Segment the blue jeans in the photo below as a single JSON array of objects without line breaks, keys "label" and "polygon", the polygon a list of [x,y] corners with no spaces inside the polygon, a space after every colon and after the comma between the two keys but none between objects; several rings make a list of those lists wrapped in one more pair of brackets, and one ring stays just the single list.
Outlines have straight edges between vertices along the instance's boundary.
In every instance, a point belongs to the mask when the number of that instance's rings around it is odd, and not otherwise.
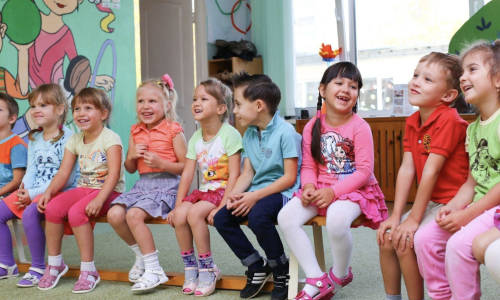
[{"label": "blue jeans", "polygon": [[262,258],[259,253],[252,245],[240,227],[240,223],[248,220],[248,226],[256,236],[259,244],[265,252],[270,266],[275,267],[279,265],[284,265],[287,261],[283,246],[276,228],[277,217],[281,209],[290,200],[285,196],[279,193],[267,196],[258,201],[246,216],[235,216],[231,214],[233,210],[228,210],[227,206],[220,209],[214,218],[214,225],[220,234],[235,254],[241,261],[244,266],[249,266]]}]

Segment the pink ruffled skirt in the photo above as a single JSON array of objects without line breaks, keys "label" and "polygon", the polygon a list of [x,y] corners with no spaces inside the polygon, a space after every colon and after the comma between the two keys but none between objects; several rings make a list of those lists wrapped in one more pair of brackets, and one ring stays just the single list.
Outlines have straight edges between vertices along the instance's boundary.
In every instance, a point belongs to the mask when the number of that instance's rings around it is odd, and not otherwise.
[{"label": "pink ruffled skirt", "polygon": [[221,202],[225,192],[225,188],[220,188],[216,190],[208,190],[205,192],[197,190],[195,190],[189,195],[185,197],[182,201],[185,202],[190,202],[194,204],[195,203],[199,201],[206,201],[211,203],[217,206],[218,207],[219,206]]},{"label": "pink ruffled skirt", "polygon": [[[379,229],[380,223],[388,218],[388,211],[385,202],[385,198],[378,184],[373,185],[366,185],[355,191],[336,197],[330,204],[338,200],[348,200],[353,202],[357,202],[360,206],[362,214],[366,217],[366,221],[360,225],[374,229]],[[331,184],[320,183],[316,184],[318,189],[331,187]],[[325,216],[328,208],[318,208],[318,215]],[[302,190],[300,189],[292,196],[301,198]],[[316,203],[311,203],[310,206],[316,206]],[[354,228],[359,226],[351,226]]]}]

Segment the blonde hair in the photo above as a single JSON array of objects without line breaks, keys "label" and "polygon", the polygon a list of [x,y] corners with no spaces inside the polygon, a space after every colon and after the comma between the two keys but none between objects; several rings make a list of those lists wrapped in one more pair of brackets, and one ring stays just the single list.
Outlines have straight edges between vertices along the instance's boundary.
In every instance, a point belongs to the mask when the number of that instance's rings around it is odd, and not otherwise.
[{"label": "blonde hair", "polygon": [[[137,89],[136,95],[136,99],[140,90],[147,87],[155,89],[158,89],[161,93],[163,99],[165,118],[170,121],[173,122],[177,120],[177,115],[175,110],[178,99],[178,94],[174,88],[170,88],[167,84],[160,80],[155,79],[151,79],[142,82]],[[168,102],[172,103],[170,109],[167,109]]]},{"label": "blonde hair", "polygon": [[109,126],[109,120],[111,116],[112,110],[112,106],[110,101],[108,97],[104,91],[100,89],[89,87],[83,89],[74,96],[72,103],[72,112],[74,113],[75,106],[78,104],[90,104],[94,106],[102,112],[106,110],[108,111],[107,117],[103,122],[104,124]]},{"label": "blonde hair", "polygon": [[475,53],[480,52],[484,53],[484,64],[489,65],[490,69],[488,73],[491,80],[500,74],[500,39],[498,39],[493,42],[489,42],[485,40],[480,40],[467,46],[462,50],[460,64],[462,65],[465,58],[466,57]]},{"label": "blonde hair", "polygon": [[226,110],[221,117],[221,121],[226,121],[229,115],[232,110],[233,94],[230,88],[215,77],[211,77],[208,79],[202,82],[198,85],[204,87],[206,93],[207,93],[216,99],[218,104],[226,106]]},{"label": "blonde hair", "polygon": [[[29,94],[28,99],[30,106],[35,104],[40,97],[42,104],[54,105],[54,109],[62,105],[63,107],[63,113],[59,116],[58,120],[58,124],[61,126],[65,124],[69,107],[66,97],[62,89],[59,85],[50,83],[52,84],[43,84],[38,86]],[[55,143],[63,137],[65,131],[61,128],[59,134],[51,140],[51,143]],[[34,141],[33,134],[40,131],[39,127],[30,131],[28,135],[29,140]]]}]

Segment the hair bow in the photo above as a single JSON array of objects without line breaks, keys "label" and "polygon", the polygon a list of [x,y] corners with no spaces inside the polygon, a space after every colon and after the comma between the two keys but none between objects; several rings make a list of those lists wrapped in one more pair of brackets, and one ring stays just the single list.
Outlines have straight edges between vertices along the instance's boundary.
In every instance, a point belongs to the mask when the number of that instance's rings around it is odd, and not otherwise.
[{"label": "hair bow", "polygon": [[175,88],[174,87],[174,86],[173,82],[171,78],[168,74],[164,74],[161,79],[162,79],[163,83],[164,83],[171,89]]}]

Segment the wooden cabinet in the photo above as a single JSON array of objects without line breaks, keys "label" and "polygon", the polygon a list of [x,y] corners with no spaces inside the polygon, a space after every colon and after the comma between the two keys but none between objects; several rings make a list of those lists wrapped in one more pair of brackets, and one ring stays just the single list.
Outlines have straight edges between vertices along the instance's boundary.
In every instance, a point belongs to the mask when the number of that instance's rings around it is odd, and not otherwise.
[{"label": "wooden cabinet", "polygon": [[[229,59],[217,59],[208,61],[208,66],[209,76],[213,76],[218,74],[219,70],[227,70],[233,73],[236,73],[242,70],[246,70],[250,75],[257,74],[263,74],[263,69],[262,58],[256,57],[251,62],[238,57],[233,57]],[[235,121],[235,128],[239,131],[242,136],[246,130],[246,127],[241,127],[237,121]]]}]

